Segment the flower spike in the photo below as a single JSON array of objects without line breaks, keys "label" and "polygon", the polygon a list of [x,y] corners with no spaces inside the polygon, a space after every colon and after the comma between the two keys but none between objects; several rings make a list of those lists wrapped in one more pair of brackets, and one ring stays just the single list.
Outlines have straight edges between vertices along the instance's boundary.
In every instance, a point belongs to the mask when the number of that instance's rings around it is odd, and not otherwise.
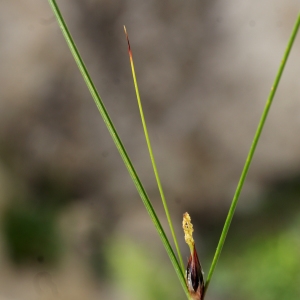
[{"label": "flower spike", "polygon": [[204,284],[203,271],[200,263],[198,257],[194,241],[192,234],[194,230],[191,221],[191,219],[188,213],[183,214],[183,228],[185,235],[185,240],[189,247],[191,253],[188,262],[186,272],[186,282],[190,295],[193,300],[203,300],[204,294]]}]

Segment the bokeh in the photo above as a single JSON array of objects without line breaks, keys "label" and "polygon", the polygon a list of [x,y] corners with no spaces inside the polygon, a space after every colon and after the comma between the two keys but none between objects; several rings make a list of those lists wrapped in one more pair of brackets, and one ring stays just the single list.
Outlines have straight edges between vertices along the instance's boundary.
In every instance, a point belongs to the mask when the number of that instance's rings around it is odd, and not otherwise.
[{"label": "bokeh", "polygon": [[[47,299],[102,299],[131,300],[184,299],[184,294],[169,259],[70,53],[47,1],[1,0],[0,5],[0,206],[1,210],[0,235],[0,300]],[[172,218],[185,262],[189,255],[181,227],[183,213],[188,211],[192,218],[199,257],[207,274],[240,174],[299,9],[298,0],[228,1],[190,1],[74,0],[57,1],[88,69],[169,237],[169,232],[149,158],[136,101],[123,27],[124,23],[129,33],[140,91],[154,153]],[[207,300],[261,299],[265,300],[300,299],[300,238],[299,234],[300,220],[300,83],[300,36],[298,36],[286,67],[245,184],[228,237],[207,294]]]}]

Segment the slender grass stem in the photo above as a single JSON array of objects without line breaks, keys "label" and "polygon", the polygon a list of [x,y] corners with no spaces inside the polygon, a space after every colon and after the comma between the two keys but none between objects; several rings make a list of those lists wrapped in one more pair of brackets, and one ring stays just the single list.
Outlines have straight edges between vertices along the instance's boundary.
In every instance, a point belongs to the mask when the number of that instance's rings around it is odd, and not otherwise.
[{"label": "slender grass stem", "polygon": [[238,184],[227,216],[217,248],[209,271],[205,287],[205,293],[207,290],[209,285],[217,263],[219,258],[233,217],[238,201],[240,194],[248,172],[251,162],[253,158],[256,147],[260,137],[269,111],[274,97],[279,83],[285,66],[289,55],[291,50],[299,28],[300,24],[300,12],[298,16],[290,37],[282,60],[276,76],[268,98],[263,112],[259,123],[250,149]]},{"label": "slender grass stem", "polygon": [[190,299],[185,280],[184,275],[178,261],[166,235],[160,222],[142,184],[125,149],[125,148],[112,122],[91,78],[85,65],[73,40],[61,13],[55,0],[49,0],[50,5],[55,15],[64,37],[67,43],[86,84],[104,121],[120,154],[141,198],[150,217],[159,235],[169,257],[186,295],[188,299]]},{"label": "slender grass stem", "polygon": [[125,35],[127,39],[130,62],[135,90],[139,109],[145,137],[148,148],[149,153],[155,176],[163,205],[170,229],[174,242],[176,249],[178,258],[183,272],[184,272],[184,266],[181,253],[178,244],[175,232],[173,226],[172,222],[165,197],[162,186],[154,157],[150,140],[144,115],[138,86],[136,76],[133,59],[132,53],[126,27],[124,26]]}]

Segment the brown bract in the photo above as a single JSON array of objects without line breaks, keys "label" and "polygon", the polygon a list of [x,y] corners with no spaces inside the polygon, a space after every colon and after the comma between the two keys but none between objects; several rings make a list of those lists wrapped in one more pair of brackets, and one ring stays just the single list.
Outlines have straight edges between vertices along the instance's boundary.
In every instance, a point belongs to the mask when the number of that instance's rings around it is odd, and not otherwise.
[{"label": "brown bract", "polygon": [[189,292],[193,300],[202,300],[204,295],[204,281],[202,268],[199,261],[196,249],[194,244],[193,250],[189,258],[186,273],[186,281]]}]

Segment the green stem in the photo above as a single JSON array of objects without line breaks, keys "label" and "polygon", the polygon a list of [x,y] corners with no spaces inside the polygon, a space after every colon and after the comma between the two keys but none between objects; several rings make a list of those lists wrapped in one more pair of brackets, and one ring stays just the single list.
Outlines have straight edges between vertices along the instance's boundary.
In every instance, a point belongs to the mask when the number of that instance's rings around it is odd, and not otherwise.
[{"label": "green stem", "polygon": [[138,86],[135,71],[132,53],[128,36],[125,25],[124,28],[128,43],[129,51],[130,62],[135,90],[139,109],[143,128],[146,141],[148,148],[149,153],[155,176],[162,201],[165,212],[176,249],[177,253],[183,273],[185,271],[181,253],[178,244],[175,232],[173,226],[171,218],[169,212],[167,204],[163,190],[160,179],[155,160],[153,153],[151,144],[144,115]]},{"label": "green stem", "polygon": [[55,0],[49,0],[50,5],[56,17],[62,32],[77,65],[92,96],[99,111],[118,150],[131,177],[142,200],[145,206],[147,211],[151,218],[164,246],[173,266],[188,299],[190,299],[183,273],[173,250],[166,235],[142,184],[138,176],[115,128],[97,91],[84,63],[75,44],[59,9]]},{"label": "green stem", "polygon": [[262,131],[275,94],[283,72],[285,66],[289,55],[291,50],[299,28],[300,24],[300,12],[299,14],[291,35],[285,52],[268,98],[257,129],[250,149],[235,193],[223,228],[222,232],[215,254],[208,274],[206,283],[205,288],[205,293],[207,290],[209,285],[217,263],[221,253],[235,210],[240,194],[248,172],[254,153]]}]

